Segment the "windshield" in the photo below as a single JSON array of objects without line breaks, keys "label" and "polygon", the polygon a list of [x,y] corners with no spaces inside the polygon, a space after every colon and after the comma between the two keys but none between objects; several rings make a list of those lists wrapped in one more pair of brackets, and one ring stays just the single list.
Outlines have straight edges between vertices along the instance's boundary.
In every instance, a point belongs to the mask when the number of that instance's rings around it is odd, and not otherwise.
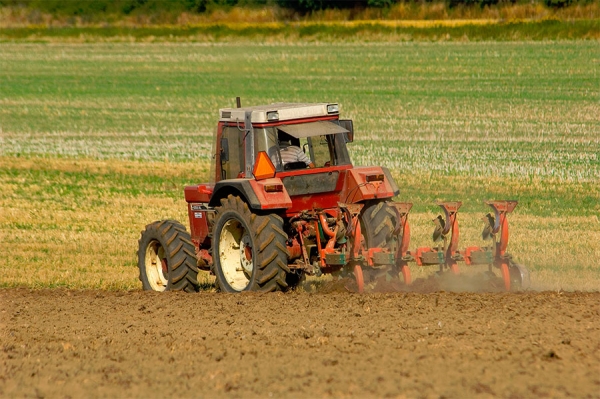
[{"label": "windshield", "polygon": [[[332,128],[325,126],[321,121],[312,123],[298,124],[294,125],[294,131],[290,131],[287,126],[259,128],[254,128],[255,152],[265,151],[278,171],[309,168],[319,168],[340,165],[346,165],[351,163],[347,150],[344,129],[338,129],[340,133],[330,134],[318,134],[331,132]],[[283,129],[293,134],[286,133]],[[335,122],[329,122],[332,126]]]}]

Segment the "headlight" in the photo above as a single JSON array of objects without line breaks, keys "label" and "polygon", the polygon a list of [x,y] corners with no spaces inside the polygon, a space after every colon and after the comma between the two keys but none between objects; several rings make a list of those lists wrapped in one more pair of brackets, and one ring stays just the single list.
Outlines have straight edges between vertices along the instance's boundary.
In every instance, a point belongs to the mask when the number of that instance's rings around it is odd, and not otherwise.
[{"label": "headlight", "polygon": [[327,106],[327,113],[330,114],[339,113],[339,105],[337,104],[330,104],[328,105]]},{"label": "headlight", "polygon": [[267,112],[267,120],[270,121],[277,121],[279,120],[279,116],[277,111],[270,111],[272,112]]}]

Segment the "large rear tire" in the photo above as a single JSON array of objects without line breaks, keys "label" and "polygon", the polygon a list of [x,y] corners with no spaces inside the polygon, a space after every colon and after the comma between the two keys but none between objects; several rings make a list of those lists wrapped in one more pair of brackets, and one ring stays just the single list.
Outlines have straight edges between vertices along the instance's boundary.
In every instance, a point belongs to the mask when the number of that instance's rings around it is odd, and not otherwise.
[{"label": "large rear tire", "polygon": [[213,247],[214,269],[218,289],[225,292],[257,291],[262,292],[280,291],[287,288],[286,276],[290,271],[287,265],[288,255],[286,244],[287,236],[283,230],[283,219],[274,214],[264,215],[258,215],[252,212],[246,203],[236,196],[230,195],[226,198],[221,200],[221,206],[216,208],[213,232]]},{"label": "large rear tire", "polygon": [[177,291],[196,292],[200,288],[197,280],[198,272],[194,246],[189,235],[184,226],[174,220],[163,220],[149,224],[143,232],[139,241],[138,257],[139,277],[145,290],[162,291]]},{"label": "large rear tire", "polygon": [[395,240],[393,234],[396,225],[396,213],[384,200],[364,207],[360,216],[362,232],[366,240],[366,244],[368,248],[378,247],[383,248],[392,249]]},{"label": "large rear tire", "polygon": [[[393,233],[396,228],[397,218],[397,213],[385,200],[368,204],[364,207],[360,215],[361,229],[363,235],[365,248],[372,248],[376,247],[386,249],[394,252],[398,243],[398,237],[395,237]],[[409,285],[412,281],[408,265],[405,264],[400,266],[392,266],[388,271],[388,275],[393,279],[403,280],[404,284]]]}]

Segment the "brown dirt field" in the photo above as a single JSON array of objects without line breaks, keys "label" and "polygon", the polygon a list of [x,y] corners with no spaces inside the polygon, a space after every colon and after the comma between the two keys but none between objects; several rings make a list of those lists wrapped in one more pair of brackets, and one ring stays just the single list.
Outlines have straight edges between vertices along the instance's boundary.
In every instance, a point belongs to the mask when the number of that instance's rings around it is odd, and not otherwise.
[{"label": "brown dirt field", "polygon": [[542,397],[600,397],[600,293],[531,292],[519,293],[375,293],[359,295],[347,292],[264,294],[175,293],[2,289],[0,293],[1,313],[0,330],[0,397],[401,397],[504,397],[519,398]]}]

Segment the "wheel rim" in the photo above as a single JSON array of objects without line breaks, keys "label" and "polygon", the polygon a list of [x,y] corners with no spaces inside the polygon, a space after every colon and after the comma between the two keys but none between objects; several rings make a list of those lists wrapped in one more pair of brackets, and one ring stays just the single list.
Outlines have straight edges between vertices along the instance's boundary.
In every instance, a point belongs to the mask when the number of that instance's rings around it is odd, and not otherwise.
[{"label": "wheel rim", "polygon": [[168,283],[168,268],[165,251],[161,244],[157,240],[152,240],[148,245],[146,249],[145,264],[145,268],[146,276],[152,290],[157,291],[165,291]]},{"label": "wheel rim", "polygon": [[235,219],[229,219],[223,226],[220,233],[219,242],[219,261],[225,280],[233,290],[241,291],[248,287],[253,270],[253,254],[252,241],[249,233],[239,221]]}]

